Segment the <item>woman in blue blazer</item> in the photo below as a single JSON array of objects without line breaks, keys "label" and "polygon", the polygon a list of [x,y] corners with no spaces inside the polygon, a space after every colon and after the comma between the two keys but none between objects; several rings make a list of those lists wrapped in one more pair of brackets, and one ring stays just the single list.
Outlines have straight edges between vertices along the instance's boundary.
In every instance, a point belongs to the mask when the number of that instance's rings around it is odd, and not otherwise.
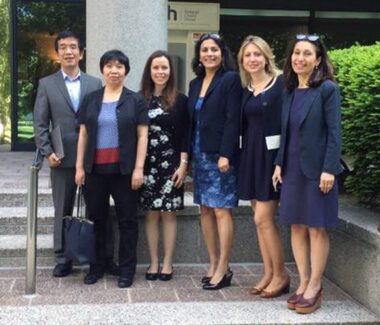
[{"label": "woman in blue blazer", "polygon": [[[238,204],[236,179],[237,175],[236,167],[238,150],[241,87],[239,75],[234,71],[235,67],[231,54],[218,34],[203,34],[195,46],[195,56],[192,63],[193,70],[197,77],[190,82],[188,105],[189,113],[192,123],[191,133],[192,153],[192,166],[194,186],[194,202],[200,205],[202,230],[208,251],[210,263],[206,277],[202,277],[203,289],[208,290],[216,290],[230,285],[233,273],[229,269],[228,265],[230,253],[232,246],[234,228],[231,209]],[[220,253],[218,253],[218,237]]]},{"label": "woman in blue blazer", "polygon": [[341,145],[341,131],[340,96],[338,87],[333,81],[332,68],[326,49],[317,35],[297,35],[295,40],[290,44],[290,50],[284,66],[285,85],[287,89],[283,101],[281,142],[273,178],[273,186],[282,183],[280,202],[280,222],[291,225],[291,235],[292,247],[300,278],[300,284],[296,291],[288,300],[288,309],[294,309],[299,313],[310,313],[320,307],[322,296],[322,278],[325,268],[329,251],[329,240],[326,228],[336,227],[338,222],[338,188],[336,177],[342,170],[340,163]]}]

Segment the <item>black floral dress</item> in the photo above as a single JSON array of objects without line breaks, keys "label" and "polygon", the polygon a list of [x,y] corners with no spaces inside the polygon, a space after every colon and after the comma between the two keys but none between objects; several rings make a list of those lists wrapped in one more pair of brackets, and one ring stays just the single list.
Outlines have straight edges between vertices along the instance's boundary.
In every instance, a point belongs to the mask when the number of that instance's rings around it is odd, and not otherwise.
[{"label": "black floral dress", "polygon": [[175,211],[183,209],[183,197],[184,193],[183,186],[179,189],[174,186],[174,182],[171,179],[176,169],[179,165],[180,158],[174,147],[174,123],[171,114],[163,109],[161,102],[161,97],[157,97],[153,96],[150,102],[148,115],[150,119],[148,150],[144,170],[144,183],[141,190],[140,197],[140,205],[143,210],[170,211]]}]

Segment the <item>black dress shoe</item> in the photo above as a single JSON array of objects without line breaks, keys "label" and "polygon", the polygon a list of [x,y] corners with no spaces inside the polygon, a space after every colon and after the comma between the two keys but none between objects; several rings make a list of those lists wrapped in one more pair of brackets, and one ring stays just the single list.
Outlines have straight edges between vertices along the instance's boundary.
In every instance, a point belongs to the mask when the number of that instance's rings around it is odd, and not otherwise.
[{"label": "black dress shoe", "polygon": [[204,290],[218,290],[231,285],[232,275],[233,277],[233,273],[234,272],[230,271],[226,273],[220,281],[219,283],[215,284],[214,284],[210,282],[204,284],[203,287]]},{"label": "black dress shoe", "polygon": [[84,278],[84,283],[88,285],[95,284],[98,280],[104,276],[104,274],[102,271],[101,273],[97,272],[90,271]]},{"label": "black dress shoe", "polygon": [[133,278],[132,276],[126,277],[120,276],[118,280],[118,287],[121,288],[127,288],[131,286],[133,282]]},{"label": "black dress shoe", "polygon": [[108,260],[106,264],[105,273],[115,276],[119,276],[120,274],[120,269],[118,265],[112,260]]},{"label": "black dress shoe", "polygon": [[54,269],[53,272],[53,276],[56,277],[64,277],[72,273],[72,263],[70,262],[67,263],[57,264]]},{"label": "black dress shoe", "polygon": [[160,279],[158,280],[165,281],[170,281],[172,279],[173,275],[173,265],[172,268],[172,272],[170,273],[163,273],[161,272],[158,277]]},{"label": "black dress shoe", "polygon": [[158,279],[159,277],[159,271],[160,267],[159,265],[156,273],[151,273],[147,272],[150,270],[150,264],[145,274],[145,279],[149,281],[154,281]]}]

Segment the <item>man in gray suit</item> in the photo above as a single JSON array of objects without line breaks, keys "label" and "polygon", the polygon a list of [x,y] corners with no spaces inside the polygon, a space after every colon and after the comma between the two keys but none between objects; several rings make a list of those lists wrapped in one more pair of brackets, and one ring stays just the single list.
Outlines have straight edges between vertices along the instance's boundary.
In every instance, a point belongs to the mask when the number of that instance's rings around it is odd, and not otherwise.
[{"label": "man in gray suit", "polygon": [[[53,201],[55,210],[54,231],[54,249],[57,264],[53,271],[53,276],[60,277],[66,276],[72,272],[72,262],[64,256],[63,217],[72,214],[75,197],[76,185],[74,180],[75,174],[76,153],[79,128],[77,119],[80,104],[86,94],[98,89],[102,86],[101,80],[88,75],[81,71],[79,67],[79,62],[82,58],[84,49],[80,39],[76,34],[70,31],[59,32],[55,42],[55,48],[61,67],[59,71],[40,80],[34,108],[34,123],[36,144],[42,155],[46,158],[51,169],[51,177]],[[57,127],[61,128],[64,156],[61,160],[53,147],[49,131]]]}]

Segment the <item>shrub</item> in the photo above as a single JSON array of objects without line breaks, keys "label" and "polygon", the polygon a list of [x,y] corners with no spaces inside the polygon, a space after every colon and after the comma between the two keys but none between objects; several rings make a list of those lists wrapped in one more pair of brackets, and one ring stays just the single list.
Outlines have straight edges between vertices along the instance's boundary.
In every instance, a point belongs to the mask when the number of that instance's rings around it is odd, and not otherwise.
[{"label": "shrub", "polygon": [[347,49],[330,51],[330,55],[336,70],[336,78],[341,90],[342,100],[342,123],[343,153],[352,158],[354,170],[346,179],[344,184],[347,191],[353,193],[364,205],[372,207],[380,205],[380,90],[380,41],[370,46],[355,45]]}]

